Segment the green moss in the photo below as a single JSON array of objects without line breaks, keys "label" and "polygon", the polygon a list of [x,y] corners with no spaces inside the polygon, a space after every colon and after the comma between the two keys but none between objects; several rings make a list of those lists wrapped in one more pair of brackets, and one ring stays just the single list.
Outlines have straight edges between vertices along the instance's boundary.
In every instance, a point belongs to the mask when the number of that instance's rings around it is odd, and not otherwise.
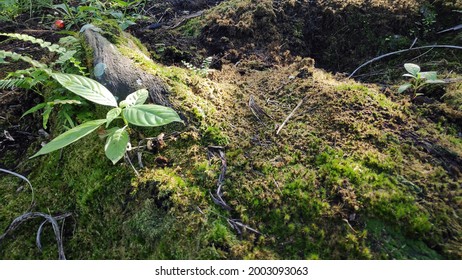
[{"label": "green moss", "polygon": [[[73,218],[65,221],[65,249],[70,259],[114,258],[119,259],[359,259],[381,258],[418,259],[461,258],[457,238],[460,231],[460,221],[457,217],[460,203],[460,180],[446,170],[443,162],[418,143],[434,142],[459,154],[461,142],[457,137],[457,127],[446,117],[437,123],[426,119],[427,115],[390,93],[382,94],[377,86],[347,81],[313,68],[313,75],[303,79],[295,78],[288,83],[286,77],[300,71],[301,62],[263,70],[254,70],[268,63],[254,58],[236,66],[224,64],[222,70],[212,71],[206,79],[187,69],[155,63],[149,60],[145,50],[133,50],[140,42],[128,43],[127,37],[117,40],[120,51],[148,72],[162,79],[168,88],[173,106],[188,119],[187,126],[178,124],[160,128],[134,128],[131,135],[133,147],[144,137],[154,137],[165,132],[164,146],[152,150],[145,149],[142,154],[143,168],[138,168],[136,151],[129,154],[141,176],[136,176],[127,162],[121,162],[114,166],[103,154],[104,141],[94,134],[64,149],[62,156],[58,152],[27,162],[22,166],[34,184],[37,205],[34,210],[53,213],[73,212]],[[0,258],[57,258],[52,231],[48,228],[44,233],[44,254],[40,253],[33,247],[39,220],[22,225],[13,237],[1,243]],[[229,19],[241,21],[234,31],[239,35],[249,31],[252,26],[274,21],[270,1],[224,1],[215,10],[234,14]],[[21,184],[14,178],[0,177],[1,188],[0,227],[5,228],[12,219],[27,209],[31,194],[27,189],[16,191]],[[223,198],[234,210],[226,212],[214,203],[209,194],[215,192],[223,161],[215,157],[208,158],[207,149],[210,145],[226,146],[226,172],[223,184]],[[258,122],[248,107],[250,95],[272,117]],[[226,218],[234,218],[263,234],[245,230],[240,236],[227,222]],[[277,136],[274,132],[303,97],[304,101]],[[180,29],[187,34],[195,34],[199,23],[193,19]],[[105,108],[97,106],[91,109],[93,118],[105,115]],[[414,141],[405,135],[411,130],[423,138]],[[181,56],[189,55],[171,46],[172,53]],[[210,13],[206,18],[218,20],[217,14]],[[295,31],[300,35],[300,21]],[[244,6],[252,5],[251,12]]]},{"label": "green moss", "polygon": [[203,20],[200,18],[196,17],[189,20],[183,25],[179,28],[179,32],[185,36],[190,37],[198,37],[200,34],[203,24]]},{"label": "green moss", "polygon": [[379,220],[372,219],[367,221],[368,241],[374,249],[377,249],[382,253],[377,257],[389,259],[431,259],[433,260],[442,258],[442,256],[432,249],[421,240],[409,238],[398,228],[393,227]]},{"label": "green moss", "polygon": [[207,100],[210,93],[210,89],[207,85],[207,79],[201,78],[197,76],[191,77],[191,72],[185,69],[174,67],[169,67],[157,64],[150,60],[144,55],[124,46],[119,46],[119,50],[125,55],[133,60],[142,68],[148,72],[160,78],[170,87],[169,89],[174,95],[171,99],[177,109],[186,113],[192,118],[192,121],[199,122],[199,127],[202,127],[211,122],[210,116],[216,113],[216,110],[211,102]]},{"label": "green moss", "polygon": [[118,23],[115,19],[106,19],[103,21],[94,22],[97,27],[102,29],[102,35],[112,43],[117,45],[124,42],[122,34],[122,31]]},{"label": "green moss", "polygon": [[334,87],[340,91],[347,91],[351,93],[348,96],[350,100],[349,101],[353,103],[365,105],[371,105],[371,103],[382,108],[393,110],[395,110],[399,107],[394,103],[382,93],[379,92],[375,89],[369,87],[365,85],[356,83],[344,83]]},{"label": "green moss", "polygon": [[212,126],[208,126],[205,130],[203,134],[202,141],[203,142],[205,146],[212,145],[226,146],[229,142],[229,137],[228,137],[218,128]]}]

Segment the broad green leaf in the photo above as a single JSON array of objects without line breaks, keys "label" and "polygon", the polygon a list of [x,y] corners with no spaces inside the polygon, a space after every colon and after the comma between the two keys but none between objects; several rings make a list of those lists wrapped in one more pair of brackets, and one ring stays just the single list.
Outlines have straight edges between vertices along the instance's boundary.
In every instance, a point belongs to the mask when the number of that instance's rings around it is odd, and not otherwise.
[{"label": "broad green leaf", "polygon": [[126,151],[126,148],[129,141],[129,136],[127,132],[124,126],[124,128],[117,129],[113,134],[108,137],[105,146],[105,153],[108,158],[115,164],[123,157]]},{"label": "broad green leaf", "polygon": [[21,117],[21,118],[27,115],[35,112],[43,108],[48,105],[52,106],[60,104],[81,104],[81,102],[77,100],[61,100],[57,99],[53,101],[41,103],[31,108],[24,113]]},{"label": "broad green leaf", "polygon": [[130,3],[124,1],[118,0],[113,0],[113,2],[115,2],[118,6],[122,7],[126,7],[130,5]]},{"label": "broad green leaf", "polygon": [[[99,11],[97,7],[87,6],[80,6],[79,5],[78,10],[80,13],[87,12],[99,12]],[[92,25],[90,24],[85,24],[88,25]]]},{"label": "broad green leaf", "polygon": [[65,52],[59,56],[58,60],[53,63],[57,64],[63,64],[72,58],[77,51],[67,51]]},{"label": "broad green leaf", "polygon": [[145,89],[140,89],[128,95],[125,100],[120,103],[120,107],[127,107],[135,105],[141,105],[145,103],[149,95],[147,90]]},{"label": "broad green leaf", "polygon": [[89,134],[95,130],[104,123],[106,122],[106,119],[99,119],[84,123],[69,130],[58,136],[40,149],[36,154],[30,158],[33,158],[37,156],[46,154],[60,149],[76,141]]},{"label": "broad green leaf", "polygon": [[422,78],[429,80],[436,80],[437,78],[437,72],[433,71],[428,71],[430,72],[420,72],[421,79]]},{"label": "broad green leaf", "polygon": [[124,16],[122,12],[110,12],[110,13],[114,18],[118,19],[122,19]]},{"label": "broad green leaf", "polygon": [[442,84],[447,83],[443,80],[437,79],[431,79],[433,80],[428,80],[424,82],[427,84]]},{"label": "broad green leaf", "polygon": [[121,22],[120,21],[119,25],[122,30],[124,30],[128,28],[128,27],[137,23],[134,22],[129,20],[125,20]]},{"label": "broad green leaf", "polygon": [[102,139],[103,139],[111,135],[117,130],[120,128],[117,127],[112,127],[112,128],[105,130],[98,130],[98,136]]},{"label": "broad green leaf", "polygon": [[124,118],[130,123],[140,126],[161,126],[175,121],[178,122],[183,122],[178,115],[173,109],[159,105],[146,104],[144,105],[135,105],[125,108],[123,111]]},{"label": "broad green leaf", "polygon": [[398,89],[398,93],[402,93],[412,86],[411,84],[405,84],[401,85]]},{"label": "broad green leaf", "polygon": [[407,71],[411,74],[415,76],[416,76],[418,72],[419,73],[421,69],[418,65],[411,63],[405,63],[404,66],[406,70]]},{"label": "broad green leaf", "polygon": [[109,125],[109,124],[121,114],[122,110],[121,108],[117,107],[118,108],[114,108],[109,111],[108,112],[106,116],[106,121],[107,119],[106,125],[106,129]]},{"label": "broad green leaf", "polygon": [[108,89],[98,82],[92,79],[74,74],[54,73],[51,76],[55,79],[63,86],[67,89],[80,96],[95,103],[108,106],[117,107],[117,102],[115,98],[112,94]]},{"label": "broad green leaf", "polygon": [[35,112],[45,107],[46,105],[47,107],[47,103],[41,103],[31,108],[24,113],[21,117],[21,118],[27,115]]}]

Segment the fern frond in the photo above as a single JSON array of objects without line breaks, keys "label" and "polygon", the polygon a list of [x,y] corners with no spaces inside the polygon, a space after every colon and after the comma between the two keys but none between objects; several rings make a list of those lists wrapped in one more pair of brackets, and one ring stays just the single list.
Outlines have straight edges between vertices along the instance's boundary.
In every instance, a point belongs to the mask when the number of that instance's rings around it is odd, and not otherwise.
[{"label": "fern frond", "polygon": [[22,55],[17,53],[8,51],[0,50],[0,60],[8,57],[15,61],[20,60],[24,61],[28,63],[37,68],[38,68],[48,71],[46,70],[51,71],[46,65],[39,62],[27,56]]},{"label": "fern frond", "polygon": [[9,73],[6,77],[0,80],[0,89],[11,89],[16,88],[31,89],[38,84],[43,82],[49,79],[49,75],[47,71],[43,69],[31,67],[26,69],[19,69],[14,72]]},{"label": "fern frond", "polygon": [[71,49],[74,51],[68,51],[64,54],[59,57],[57,62],[55,63],[60,64],[64,64],[64,62],[69,61],[79,72],[82,76],[86,76],[87,74],[87,68],[82,66],[81,67],[81,62],[74,57],[75,53],[82,52],[83,48],[82,49],[81,41],[77,38],[73,36],[67,36],[65,37],[64,37],[59,40],[59,44],[69,49]]},{"label": "fern frond", "polygon": [[213,59],[213,57],[209,57],[205,58],[201,65],[201,67],[199,68],[185,61],[181,61],[188,69],[203,77],[206,77],[209,71],[209,68]]},{"label": "fern frond", "polygon": [[208,70],[210,66],[213,59],[214,58],[210,56],[210,57],[205,58],[201,65],[201,69],[206,69]]},{"label": "fern frond", "polygon": [[63,64],[67,61],[70,60],[77,51],[66,51],[66,52],[60,55],[58,59],[53,63],[55,64]]},{"label": "fern frond", "polygon": [[67,53],[67,49],[59,45],[51,43],[52,42],[45,41],[26,34],[10,33],[0,33],[1,36],[4,36],[16,39],[33,43],[38,44],[43,48],[47,48],[50,52],[55,52],[61,54]]},{"label": "fern frond", "polygon": [[4,79],[0,80],[0,89],[7,89],[22,88],[27,84],[26,80],[17,78],[18,79]]},{"label": "fern frond", "polygon": [[81,62],[76,59],[73,57],[72,56],[69,60],[74,66],[75,67],[79,70],[80,74],[80,75],[84,76],[88,75],[86,71],[87,71],[87,68],[83,66],[81,66]]},{"label": "fern frond", "polygon": [[82,48],[81,44],[79,39],[73,36],[68,36],[60,38],[59,43],[62,46],[69,49],[74,49],[78,50]]}]

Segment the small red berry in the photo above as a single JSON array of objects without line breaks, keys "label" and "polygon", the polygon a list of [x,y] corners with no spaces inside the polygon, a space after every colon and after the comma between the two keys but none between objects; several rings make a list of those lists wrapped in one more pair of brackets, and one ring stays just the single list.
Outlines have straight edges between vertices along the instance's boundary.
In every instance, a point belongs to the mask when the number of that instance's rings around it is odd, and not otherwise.
[{"label": "small red berry", "polygon": [[66,26],[65,25],[63,20],[57,20],[54,22],[54,26],[58,29],[62,29]]}]

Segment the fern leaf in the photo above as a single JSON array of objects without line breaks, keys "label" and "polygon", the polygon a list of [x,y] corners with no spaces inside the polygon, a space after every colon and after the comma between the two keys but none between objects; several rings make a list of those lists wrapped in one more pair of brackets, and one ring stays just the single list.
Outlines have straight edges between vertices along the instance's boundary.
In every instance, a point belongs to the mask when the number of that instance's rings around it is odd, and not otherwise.
[{"label": "fern leaf", "polygon": [[7,89],[22,88],[25,83],[25,80],[23,79],[2,79],[4,80],[0,80],[0,89]]},{"label": "fern leaf", "polygon": [[55,44],[53,44],[50,42],[45,41],[26,34],[10,33],[0,33],[1,36],[4,36],[16,39],[33,43],[38,44],[43,48],[47,48],[50,52],[55,52],[61,54],[67,53],[67,49],[59,45]]},{"label": "fern leaf", "polygon": [[55,64],[63,64],[67,61],[71,59],[76,52],[77,51],[66,51],[66,52],[60,55],[57,61],[55,61]]},{"label": "fern leaf", "polygon": [[44,70],[48,70],[50,71],[46,65],[39,62],[29,57],[16,53],[8,51],[0,50],[0,59],[6,58],[8,57],[14,60],[14,61],[21,60],[29,63],[33,66]]}]

